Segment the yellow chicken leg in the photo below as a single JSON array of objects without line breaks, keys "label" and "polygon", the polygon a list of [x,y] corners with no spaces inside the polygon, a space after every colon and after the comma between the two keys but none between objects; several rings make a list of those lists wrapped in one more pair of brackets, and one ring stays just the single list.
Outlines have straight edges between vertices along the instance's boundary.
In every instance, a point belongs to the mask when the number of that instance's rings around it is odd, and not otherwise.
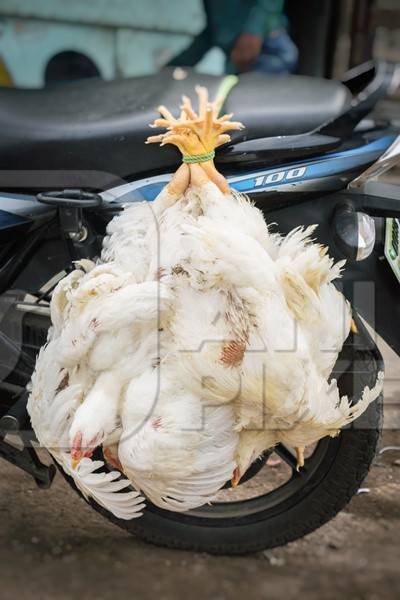
[{"label": "yellow chicken leg", "polygon": [[171,195],[179,197],[179,196],[183,195],[189,185],[190,179],[190,171],[188,165],[182,164],[175,173],[170,181],[167,186],[167,190]]}]

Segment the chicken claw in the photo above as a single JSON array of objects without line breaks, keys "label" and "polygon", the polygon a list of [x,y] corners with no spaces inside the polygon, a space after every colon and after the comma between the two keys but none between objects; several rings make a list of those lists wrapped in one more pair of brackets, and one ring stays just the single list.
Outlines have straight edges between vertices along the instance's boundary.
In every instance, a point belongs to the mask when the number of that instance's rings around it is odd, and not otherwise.
[{"label": "chicken claw", "polygon": [[[213,155],[215,148],[229,142],[231,138],[227,132],[234,130],[242,129],[243,125],[239,122],[231,121],[233,114],[228,114],[218,117],[220,106],[220,100],[209,102],[208,91],[205,87],[197,86],[196,91],[198,98],[198,113],[194,110],[191,101],[187,96],[183,95],[180,114],[177,118],[164,106],[157,107],[162,118],[157,118],[150,126],[156,128],[165,128],[167,132],[156,135],[149,136],[146,143],[172,144],[178,147],[184,157],[190,157],[206,155]],[[225,179],[215,168],[212,158],[203,161],[199,160],[200,167],[205,173],[205,179],[201,177],[198,170],[191,169],[191,180],[197,186],[200,178],[203,182],[212,181],[224,193],[229,192],[229,187]],[[170,186],[174,186],[176,182],[172,181]]]}]

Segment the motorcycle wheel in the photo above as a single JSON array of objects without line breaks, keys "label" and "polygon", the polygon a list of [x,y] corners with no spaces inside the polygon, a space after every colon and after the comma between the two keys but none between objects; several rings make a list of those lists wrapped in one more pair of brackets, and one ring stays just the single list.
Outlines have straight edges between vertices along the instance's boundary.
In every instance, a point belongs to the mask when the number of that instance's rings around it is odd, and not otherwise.
[{"label": "motorcycle wheel", "polygon": [[[383,399],[381,394],[359,419],[346,428],[335,438],[328,437],[321,440],[307,457],[304,468],[297,472],[295,453],[281,444],[274,449],[286,466],[289,474],[286,480],[274,488],[245,498],[239,493],[239,498],[235,498],[236,490],[225,490],[212,504],[184,513],[176,513],[160,509],[147,500],[143,516],[129,521],[118,519],[93,501],[88,500],[92,507],[111,522],[146,541],[165,547],[219,554],[242,554],[279,546],[300,538],[316,529],[334,517],[351,499],[368,473],[375,454],[381,428]],[[383,370],[382,358],[374,342],[360,319],[353,314],[358,332],[350,334],[343,347],[332,375],[337,379],[341,393],[353,398],[359,398],[364,386],[374,387],[378,372]],[[239,492],[244,487],[261,476],[268,480],[270,472],[262,461],[255,461],[238,487]],[[73,482],[59,467],[62,473],[72,487],[80,494]],[[233,492],[227,500],[227,492]]]},{"label": "motorcycle wheel", "polygon": [[[289,449],[280,445],[274,450],[291,469],[291,478],[276,489],[249,499],[218,502],[186,513],[176,513],[160,509],[148,501],[142,518],[126,521],[116,518],[94,502],[89,501],[93,508],[114,524],[148,542],[170,548],[206,552],[214,554],[245,554],[279,546],[300,538],[318,528],[331,519],[349,502],[366,476],[374,458],[380,432],[382,416],[382,396],[380,396],[357,421],[343,431],[335,438],[328,437],[321,440],[307,459],[304,468],[297,472],[295,456]],[[71,479],[65,476],[71,485],[75,487]]]}]

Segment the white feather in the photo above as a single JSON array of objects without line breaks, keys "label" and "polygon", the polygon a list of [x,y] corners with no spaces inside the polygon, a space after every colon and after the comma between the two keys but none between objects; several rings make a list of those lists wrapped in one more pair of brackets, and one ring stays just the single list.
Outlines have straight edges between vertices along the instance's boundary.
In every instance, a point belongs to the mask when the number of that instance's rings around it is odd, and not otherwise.
[{"label": "white feather", "polygon": [[228,406],[207,406],[199,398],[187,391],[177,382],[175,368],[169,373],[170,365],[163,364],[161,368],[148,371],[129,385],[122,413],[123,434],[119,444],[119,458],[128,477],[158,506],[175,511],[185,511],[210,502],[219,489],[232,475],[235,464],[233,459],[238,438],[233,429],[233,409]]},{"label": "white feather", "polygon": [[70,457],[67,451],[69,447],[69,427],[74,414],[82,399],[82,386],[76,384],[57,391],[66,376],[65,370],[61,368],[55,357],[58,353],[59,339],[50,341],[40,352],[32,379],[32,392],[29,397],[27,406],[33,427],[40,444],[48,449],[67,474],[71,476],[75,484],[86,497],[91,497],[119,518],[133,518],[140,515],[143,507],[143,499],[136,491],[122,492],[131,483],[127,480],[115,481],[121,473],[113,473],[107,474],[95,472],[103,463],[86,459],[82,467],[75,470],[71,468]]},{"label": "white feather", "polygon": [[[324,249],[310,239],[315,227],[294,229],[286,238],[270,232],[261,212],[239,193],[223,194],[210,182],[200,188],[191,188],[179,199],[164,190],[152,206],[144,202],[128,207],[109,224],[100,263],[83,264],[57,285],[51,304],[52,328],[47,346],[39,353],[28,409],[39,441],[50,450],[86,497],[90,496],[121,518],[140,516],[144,499],[135,491],[124,491],[131,483],[162,509],[186,511],[211,501],[237,467],[242,473],[264,450],[282,442],[298,448],[329,435],[335,435],[339,429],[358,417],[380,393],[381,376],[372,390],[366,388],[355,407],[345,397],[341,398],[335,381],[327,380],[349,331],[351,314],[349,305],[331,282],[339,276],[343,263],[334,264]],[[116,446],[127,479],[118,480],[119,474],[97,472],[103,463],[84,458],[76,470],[71,467],[69,449],[76,434],[81,432],[83,445],[96,442],[104,447]]]}]

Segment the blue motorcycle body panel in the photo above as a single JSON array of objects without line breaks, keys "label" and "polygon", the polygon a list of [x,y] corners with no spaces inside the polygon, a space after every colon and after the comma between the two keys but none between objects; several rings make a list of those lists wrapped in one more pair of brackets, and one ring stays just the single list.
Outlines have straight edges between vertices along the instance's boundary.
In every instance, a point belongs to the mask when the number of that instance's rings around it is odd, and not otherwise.
[{"label": "blue motorcycle body panel", "polygon": [[[355,177],[354,173],[360,173],[378,158],[394,142],[395,136],[388,135],[352,149],[329,153],[308,159],[266,169],[244,172],[239,175],[231,175],[227,177],[229,183],[232,188],[249,195],[274,192],[281,193],[298,193],[334,191],[345,187],[348,182]],[[172,176],[171,174],[163,174],[129,183],[107,191],[102,194],[105,201],[122,203],[138,201],[153,201]]]}]

